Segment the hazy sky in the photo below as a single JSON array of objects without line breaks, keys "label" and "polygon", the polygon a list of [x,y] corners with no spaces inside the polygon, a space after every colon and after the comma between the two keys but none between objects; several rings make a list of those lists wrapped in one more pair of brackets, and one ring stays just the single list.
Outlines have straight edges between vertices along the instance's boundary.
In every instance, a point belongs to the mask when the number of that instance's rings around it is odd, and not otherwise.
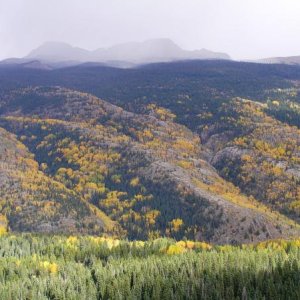
[{"label": "hazy sky", "polygon": [[0,0],[0,58],[24,56],[32,49],[47,41],[62,41],[91,50],[101,47],[129,41],[141,41],[153,38],[170,38],[182,47],[189,49],[207,48],[216,51],[226,52],[236,59],[249,59],[273,56],[279,56],[300,55],[300,0],[294,0]]}]

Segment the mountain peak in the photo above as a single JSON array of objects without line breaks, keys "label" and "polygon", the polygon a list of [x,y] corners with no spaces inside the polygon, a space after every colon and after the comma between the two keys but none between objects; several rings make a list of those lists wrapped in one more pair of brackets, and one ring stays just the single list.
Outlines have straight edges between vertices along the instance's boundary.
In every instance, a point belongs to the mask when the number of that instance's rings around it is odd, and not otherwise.
[{"label": "mountain peak", "polygon": [[117,61],[138,64],[143,64],[157,62],[166,62],[182,60],[199,59],[231,59],[227,54],[219,53],[204,49],[200,50],[190,51],[182,49],[173,41],[167,38],[159,38],[157,39],[152,39],[141,42],[131,42],[120,44],[107,48],[101,48],[94,51],[90,51],[69,45],[69,44],[62,42],[47,42],[30,52],[26,58],[35,59],[45,62],[63,62],[67,61],[84,62],[95,62],[108,63]]},{"label": "mountain peak", "polygon": [[80,61],[84,61],[87,54],[88,56],[88,51],[77,47],[74,47],[69,44],[64,42],[49,41],[44,43],[40,46],[29,53],[25,58],[31,58],[38,59],[46,61],[73,61],[71,60]]}]

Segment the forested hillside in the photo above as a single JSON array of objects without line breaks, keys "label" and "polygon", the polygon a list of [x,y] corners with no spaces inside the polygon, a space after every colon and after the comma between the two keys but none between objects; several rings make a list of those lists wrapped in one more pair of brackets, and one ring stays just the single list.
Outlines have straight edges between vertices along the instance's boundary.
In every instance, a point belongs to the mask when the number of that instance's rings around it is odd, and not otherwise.
[{"label": "forested hillside", "polygon": [[[167,110],[154,105],[147,107],[150,111],[148,115],[141,115],[130,113],[88,94],[78,92],[62,88],[29,88],[16,91],[3,98],[1,108],[1,126],[7,130],[16,134],[18,139],[27,146],[34,155],[39,172],[69,190],[89,207],[95,208],[96,216],[102,211],[111,219],[116,222],[115,229],[120,226],[119,234],[134,239],[145,239],[163,236],[181,238],[185,237],[224,243],[229,242],[252,241],[285,235],[295,235],[298,231],[298,225],[256,201],[253,197],[248,199],[236,187],[222,179],[204,158],[206,150],[202,147],[199,136],[183,126],[173,122],[175,116]],[[35,227],[20,228],[21,231],[36,231]],[[89,229],[93,230],[96,226],[89,224]],[[15,221],[9,216],[9,221]]]},{"label": "forested hillside", "polygon": [[300,1],[268,0],[229,1],[207,0],[122,0],[62,0],[43,1],[33,0],[0,0],[0,300],[300,300],[300,17]]},{"label": "forested hillside", "polygon": [[[49,187],[58,185],[66,193],[62,207],[70,205],[66,199],[72,194],[72,201],[78,201],[86,210],[80,213],[79,223],[67,215],[62,220],[55,222],[46,215],[32,219],[34,209],[28,208],[22,192],[10,198],[9,184],[3,199],[10,199],[9,209],[2,209],[3,228],[20,231],[104,232],[108,234],[142,240],[166,236],[178,239],[187,238],[219,243],[235,243],[256,241],[284,236],[294,236],[299,234],[300,207],[300,179],[299,92],[300,68],[293,66],[270,65],[230,62],[208,61],[155,64],[129,70],[85,65],[50,71],[8,67],[0,67],[0,127],[23,147],[31,158],[34,172],[43,177]],[[53,202],[61,202],[55,195],[39,197],[40,191],[31,195],[32,202],[51,197]],[[76,204],[73,209],[66,209],[75,220],[79,215]],[[46,189],[35,180],[36,190]],[[8,178],[12,175],[4,168]],[[18,164],[14,169],[21,169]],[[108,101],[100,100],[98,96]]]},{"label": "forested hillside", "polygon": [[28,149],[11,134],[0,128],[1,145],[0,143],[0,174],[1,178],[0,185],[1,215],[1,231],[4,232],[8,230],[17,231],[56,232],[63,232],[102,233],[107,231],[111,233],[114,226],[112,221],[96,208],[83,201],[79,196],[62,184],[48,177],[39,170],[39,166]]}]

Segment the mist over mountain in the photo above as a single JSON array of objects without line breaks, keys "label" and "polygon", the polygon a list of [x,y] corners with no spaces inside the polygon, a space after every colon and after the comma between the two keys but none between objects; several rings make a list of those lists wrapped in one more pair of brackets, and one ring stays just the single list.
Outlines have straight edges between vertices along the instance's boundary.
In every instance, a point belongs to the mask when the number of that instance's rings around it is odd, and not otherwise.
[{"label": "mist over mountain", "polygon": [[[50,69],[61,68],[83,64],[87,64],[97,66],[105,65],[120,68],[131,68],[140,65],[152,63],[168,62],[172,62],[188,60],[232,60],[228,53],[216,52],[204,48],[197,50],[184,50],[171,40],[166,38],[148,40],[141,42],[129,42],[115,45],[105,48],[99,48],[95,50],[87,50],[82,48],[76,47],[64,42],[46,42],[30,52],[28,55],[22,58],[11,58],[0,61],[0,65],[10,66],[19,65],[25,68],[44,69]],[[246,61],[267,64],[279,64],[300,65],[300,56],[288,56],[286,57],[272,57],[255,60],[244,60]]]},{"label": "mist over mountain", "polygon": [[85,61],[86,57],[88,57],[89,53],[88,51],[80,48],[74,47],[66,43],[60,42],[46,42],[37,48],[31,51],[25,58],[32,59],[38,59],[46,61],[73,61],[71,60],[78,61]]},{"label": "mist over mountain", "polygon": [[167,62],[180,60],[201,59],[230,59],[229,54],[215,52],[205,49],[190,51],[182,49],[172,41],[168,39],[155,39],[142,42],[131,42],[117,45],[107,48],[101,48],[91,51],[72,46],[68,44],[59,42],[48,42],[33,50],[24,59],[40,60],[40,61],[53,63],[54,62],[99,62],[103,63],[122,62],[127,62],[137,64],[141,64],[157,62]]},{"label": "mist over mountain", "polygon": [[300,65],[300,56],[288,56],[286,57],[275,57],[265,58],[258,61],[262,63],[273,64],[283,64],[296,65]]}]

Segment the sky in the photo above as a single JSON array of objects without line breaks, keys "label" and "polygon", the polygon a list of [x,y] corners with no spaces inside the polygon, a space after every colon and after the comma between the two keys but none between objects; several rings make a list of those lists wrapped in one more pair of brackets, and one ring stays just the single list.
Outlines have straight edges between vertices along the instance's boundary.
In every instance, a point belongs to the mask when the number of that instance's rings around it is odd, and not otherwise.
[{"label": "sky", "polygon": [[300,55],[300,0],[295,0],[0,0],[0,59],[11,57],[22,57],[41,44],[47,41],[61,41],[76,46],[91,50],[120,43],[158,38],[169,38],[183,48],[189,50],[205,48],[210,50],[228,53],[233,59],[253,59],[267,57]]}]

